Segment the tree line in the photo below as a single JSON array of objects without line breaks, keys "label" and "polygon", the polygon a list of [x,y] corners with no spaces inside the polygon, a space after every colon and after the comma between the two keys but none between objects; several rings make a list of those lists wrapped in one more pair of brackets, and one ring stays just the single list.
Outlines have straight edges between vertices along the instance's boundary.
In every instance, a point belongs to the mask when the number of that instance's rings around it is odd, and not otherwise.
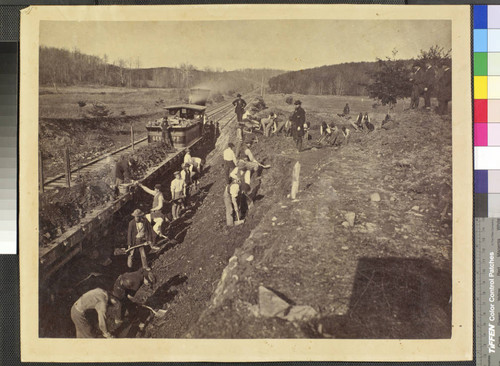
[{"label": "tree line", "polygon": [[[394,50],[392,56],[372,62],[356,62],[339,64],[283,73],[269,79],[269,86],[272,91],[287,94],[292,93],[322,95],[331,95],[370,96],[376,98],[378,93],[386,93],[395,94],[399,97],[406,97],[410,95],[411,89],[410,76],[413,66],[423,67],[428,63],[437,69],[444,66],[451,66],[451,50],[447,51],[438,46],[433,46],[428,50],[421,50],[419,55],[414,59],[396,59],[397,50]],[[392,90],[383,91],[384,87]]]},{"label": "tree line", "polygon": [[230,90],[246,91],[259,86],[262,82],[266,83],[269,78],[283,72],[271,69],[257,70],[250,69],[231,71],[207,68],[200,70],[187,62],[175,67],[141,68],[141,61],[139,57],[110,62],[107,55],[101,57],[82,53],[77,49],[71,50],[48,47],[40,47],[39,58],[39,86],[51,86],[56,89],[61,86],[94,85],[139,88],[145,87],[172,88],[187,88],[203,86],[223,92]]},{"label": "tree line", "polygon": [[269,86],[272,91],[286,94],[294,92],[301,94],[330,95],[366,95],[366,86],[370,81],[370,73],[376,69],[376,62],[357,62],[355,63],[346,63],[335,65],[325,66],[309,69],[289,72],[273,77],[269,81]]}]

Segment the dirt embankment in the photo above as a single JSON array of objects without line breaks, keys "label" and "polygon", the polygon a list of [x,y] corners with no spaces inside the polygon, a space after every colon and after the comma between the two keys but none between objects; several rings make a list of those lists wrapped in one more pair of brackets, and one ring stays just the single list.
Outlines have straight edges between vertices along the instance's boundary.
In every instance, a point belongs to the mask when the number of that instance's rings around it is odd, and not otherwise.
[{"label": "dirt embankment", "polygon": [[[218,240],[229,257],[232,247],[237,248],[219,283],[208,281],[206,293],[215,290],[209,303],[197,304],[198,308],[207,307],[198,320],[192,319],[184,336],[196,338],[289,338],[298,337],[372,338],[446,338],[451,336],[451,194],[451,120],[417,110],[396,114],[397,123],[391,123],[386,130],[377,130],[369,134],[354,133],[350,144],[337,150],[332,148],[314,149],[298,154],[283,148],[284,137],[274,137],[265,142],[265,154],[273,157],[275,174],[271,172],[263,177],[261,193],[264,199],[256,204],[250,223],[233,229],[221,239],[220,230],[213,230],[201,239],[201,228],[192,240]],[[266,286],[294,305],[310,305],[316,312],[316,316],[306,321],[290,321],[259,316],[258,286]],[[301,191],[295,203],[285,197],[290,185],[291,166],[295,159],[301,162]],[[204,228],[222,221],[223,206],[213,210],[215,217],[202,213],[199,220],[209,220]],[[240,247],[232,244],[232,236],[247,233],[248,237]],[[159,335],[171,335],[166,324],[156,329]],[[290,162],[285,166],[275,165],[281,161]]]}]

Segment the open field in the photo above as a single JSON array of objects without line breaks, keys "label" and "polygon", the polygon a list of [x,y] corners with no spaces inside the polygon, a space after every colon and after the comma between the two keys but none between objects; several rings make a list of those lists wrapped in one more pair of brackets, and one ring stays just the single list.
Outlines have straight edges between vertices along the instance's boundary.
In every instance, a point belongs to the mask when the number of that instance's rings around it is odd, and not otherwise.
[{"label": "open field", "polygon": [[[155,113],[163,111],[163,107],[171,103],[178,103],[187,97],[187,92],[180,89],[152,89],[148,88],[138,89],[131,88],[91,87],[65,87],[57,89],[58,93],[52,88],[40,88],[39,111],[39,119],[80,119],[87,115],[92,118],[91,111],[94,103],[101,103],[107,106],[113,117],[126,116],[137,116]],[[85,107],[80,107],[78,102],[86,102]]]}]

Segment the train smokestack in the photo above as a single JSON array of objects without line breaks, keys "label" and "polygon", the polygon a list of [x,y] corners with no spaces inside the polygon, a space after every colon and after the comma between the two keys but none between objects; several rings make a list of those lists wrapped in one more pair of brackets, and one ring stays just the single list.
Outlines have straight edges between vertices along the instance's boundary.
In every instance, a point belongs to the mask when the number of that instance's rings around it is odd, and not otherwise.
[{"label": "train smokestack", "polygon": [[196,88],[195,88],[190,90],[189,101],[190,104],[195,104],[203,106],[207,105],[206,104],[206,102],[210,93],[210,89]]}]

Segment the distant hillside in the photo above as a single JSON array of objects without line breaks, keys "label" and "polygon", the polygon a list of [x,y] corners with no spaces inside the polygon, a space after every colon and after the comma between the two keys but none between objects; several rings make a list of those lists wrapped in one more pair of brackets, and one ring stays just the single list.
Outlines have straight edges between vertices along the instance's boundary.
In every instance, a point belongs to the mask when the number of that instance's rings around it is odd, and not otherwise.
[{"label": "distant hillside", "polygon": [[270,78],[268,83],[272,91],[283,93],[291,93],[323,95],[367,95],[365,86],[371,82],[370,75],[377,67],[377,62],[358,62],[356,63],[346,63],[335,65],[325,66],[304,70],[289,72]]},{"label": "distant hillside", "polygon": [[189,64],[184,64],[176,68],[169,67],[147,68],[140,68],[140,59],[132,60],[121,60],[116,63],[109,63],[106,57],[101,57],[83,54],[77,50],[72,51],[49,47],[40,47],[39,68],[39,85],[44,86],[52,86],[56,88],[60,86],[85,85],[94,85],[132,87],[188,88],[195,87],[207,87],[214,91],[224,92],[233,91],[247,91],[261,85],[263,80],[266,85],[269,78],[284,73],[280,70],[263,69],[257,70],[250,69],[231,71],[215,70],[209,69],[199,70]]}]

